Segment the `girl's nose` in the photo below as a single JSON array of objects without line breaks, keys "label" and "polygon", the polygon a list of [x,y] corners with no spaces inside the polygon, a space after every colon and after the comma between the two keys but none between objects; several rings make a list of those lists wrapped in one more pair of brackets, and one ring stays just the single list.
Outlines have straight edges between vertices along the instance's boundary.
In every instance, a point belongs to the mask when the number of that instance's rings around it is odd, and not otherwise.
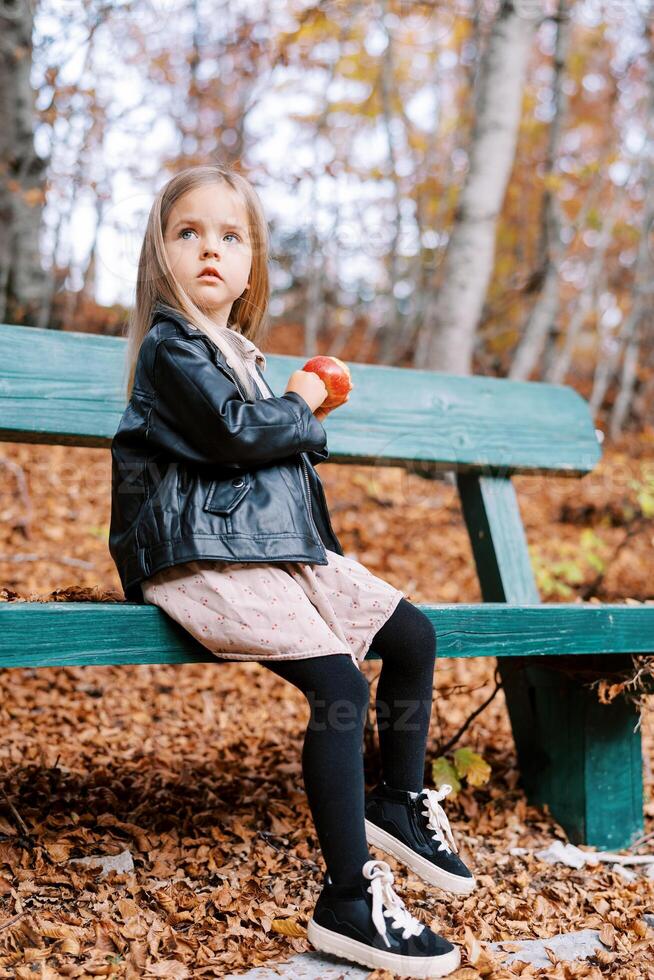
[{"label": "girl's nose", "polygon": [[205,240],[202,252],[203,257],[210,255],[218,256],[220,253],[220,245],[218,239],[209,237]]}]

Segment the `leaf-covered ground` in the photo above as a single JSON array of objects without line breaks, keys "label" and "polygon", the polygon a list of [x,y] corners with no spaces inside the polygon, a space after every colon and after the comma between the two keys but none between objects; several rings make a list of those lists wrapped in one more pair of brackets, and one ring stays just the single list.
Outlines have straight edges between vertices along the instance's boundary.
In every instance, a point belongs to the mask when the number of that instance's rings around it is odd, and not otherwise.
[{"label": "leaf-covered ground", "polygon": [[[310,949],[304,931],[319,892],[323,867],[302,785],[300,751],[309,709],[300,694],[257,663],[204,665],[0,670],[2,729],[0,748],[0,977],[116,976],[133,978],[221,976]],[[391,860],[398,891],[416,915],[464,947],[464,963],[456,978],[529,976],[651,978],[654,935],[642,922],[644,912],[654,912],[654,882],[641,875],[631,883],[605,865],[580,871],[509,853],[512,847],[536,849],[566,836],[546,812],[527,805],[520,789],[503,697],[501,692],[465,734],[462,743],[480,751],[493,768],[490,782],[446,805],[465,858],[476,871],[480,888],[466,900],[442,896]],[[91,599],[121,589],[107,548],[110,466],[106,451],[4,444],[0,454],[0,586],[3,598],[44,598],[56,590]],[[589,586],[601,600],[653,601],[653,524],[638,517],[654,453],[653,429],[606,452],[598,471],[580,480],[521,477],[515,481],[535,565],[549,600],[571,600]],[[411,601],[479,601],[480,594],[454,488],[444,481],[428,482],[395,468],[341,467],[325,462],[319,469],[344,550],[403,590]],[[442,660],[437,665],[428,761],[493,689],[493,662]],[[581,928],[601,928],[607,951],[584,963],[541,971],[515,964],[510,971],[479,952],[478,942],[546,937]],[[651,781],[654,729],[649,707],[644,714],[646,833],[654,833]],[[75,858],[117,854],[133,862],[133,869],[105,877]],[[380,663],[363,664],[374,690]],[[368,781],[376,777],[376,755],[367,754]]]}]

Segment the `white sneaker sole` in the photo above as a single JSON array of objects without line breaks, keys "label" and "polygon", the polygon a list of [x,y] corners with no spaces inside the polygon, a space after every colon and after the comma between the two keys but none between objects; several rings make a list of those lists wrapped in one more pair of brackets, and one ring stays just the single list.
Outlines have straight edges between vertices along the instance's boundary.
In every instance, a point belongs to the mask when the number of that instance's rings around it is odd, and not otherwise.
[{"label": "white sneaker sole", "polygon": [[398,976],[416,978],[438,978],[447,976],[460,966],[460,951],[457,946],[449,952],[436,957],[405,956],[378,949],[320,926],[311,918],[306,931],[308,939],[315,949],[374,969],[378,968],[388,970]]},{"label": "white sneaker sole", "polygon": [[421,877],[424,881],[452,894],[461,895],[468,895],[475,889],[477,881],[473,878],[463,878],[436,866],[426,859],[417,854],[410,848],[389,833],[365,818],[366,837],[369,844],[393,856]]}]

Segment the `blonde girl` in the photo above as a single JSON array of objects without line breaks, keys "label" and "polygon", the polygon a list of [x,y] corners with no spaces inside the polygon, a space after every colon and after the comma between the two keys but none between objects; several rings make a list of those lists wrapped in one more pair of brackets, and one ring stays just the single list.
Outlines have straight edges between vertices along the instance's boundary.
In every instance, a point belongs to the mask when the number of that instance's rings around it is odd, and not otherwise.
[{"label": "blonde girl", "polygon": [[[266,359],[260,348],[268,334],[268,230],[262,205],[249,180],[229,167],[201,166],[184,170],[167,181],[153,201],[140,254],[135,305],[128,326],[126,395],[128,402],[112,444],[112,506],[109,546],[128,600],[156,605],[219,659],[256,661],[304,692],[311,710],[302,750],[303,780],[326,870],[307,936],[314,947],[366,966],[414,977],[445,976],[459,966],[459,949],[413,917],[394,889],[390,865],[370,853],[369,844],[396,858],[430,884],[456,894],[469,894],[476,882],[460,857],[441,803],[449,788],[437,791],[423,787],[426,747],[431,711],[437,637],[430,620],[397,589],[345,554],[332,527],[317,465],[328,458],[324,383],[314,372],[293,371],[282,394],[277,397],[264,380]],[[367,795],[364,783],[363,736],[370,690],[360,665],[372,645],[383,661],[375,699],[383,779]]]}]

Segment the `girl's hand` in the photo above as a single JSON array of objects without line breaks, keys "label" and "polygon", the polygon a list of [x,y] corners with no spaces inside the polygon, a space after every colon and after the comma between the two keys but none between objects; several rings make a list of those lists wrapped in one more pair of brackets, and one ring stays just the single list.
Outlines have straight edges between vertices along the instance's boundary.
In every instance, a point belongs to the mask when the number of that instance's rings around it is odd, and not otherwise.
[{"label": "girl's hand", "polygon": [[[323,420],[334,408],[329,408],[327,409],[320,407],[315,410],[314,414],[318,420],[322,422]],[[345,404],[349,399],[349,394],[348,397],[340,404]],[[340,405],[334,407],[341,407]]]},{"label": "girl's hand", "polygon": [[286,387],[285,392],[293,391],[301,395],[308,404],[313,413],[325,400],[328,396],[327,388],[321,378],[314,372],[307,372],[300,370],[292,372]]}]

